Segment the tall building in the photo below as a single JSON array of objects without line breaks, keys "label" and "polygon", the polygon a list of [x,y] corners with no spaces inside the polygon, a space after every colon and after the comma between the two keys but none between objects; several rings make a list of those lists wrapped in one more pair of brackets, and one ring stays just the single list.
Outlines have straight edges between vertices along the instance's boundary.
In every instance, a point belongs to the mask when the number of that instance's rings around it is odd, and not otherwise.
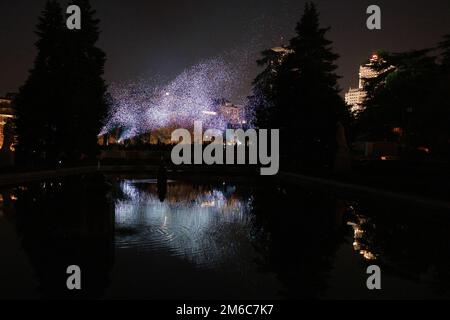
[{"label": "tall building", "polygon": [[366,93],[363,88],[358,87],[360,88],[350,88],[348,92],[345,95],[345,103],[351,107],[351,113],[356,114],[364,110],[364,109],[363,105],[366,97]]},{"label": "tall building", "polygon": [[380,73],[372,69],[373,64],[379,59],[378,55],[374,54],[371,58],[369,63],[360,66],[359,75],[359,83],[358,88],[350,88],[348,92],[345,95],[345,101],[351,108],[351,112],[356,115],[364,110],[364,104],[367,94],[364,88],[367,79],[376,78]]}]

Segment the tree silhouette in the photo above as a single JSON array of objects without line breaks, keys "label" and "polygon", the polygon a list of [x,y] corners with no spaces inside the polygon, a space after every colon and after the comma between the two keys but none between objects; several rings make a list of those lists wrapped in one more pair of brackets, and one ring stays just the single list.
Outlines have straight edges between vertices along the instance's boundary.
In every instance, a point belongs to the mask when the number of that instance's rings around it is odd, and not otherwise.
[{"label": "tree silhouette", "polygon": [[[448,156],[449,148],[450,130],[448,124],[450,120],[450,70],[449,66],[450,46],[449,38],[445,37],[439,48],[441,52],[440,56],[433,55],[433,49],[427,49],[396,53],[383,52],[378,54],[379,60],[370,66],[380,74],[372,79],[367,80],[365,89],[367,93],[365,104],[365,109],[357,120],[357,131],[360,139],[368,141],[383,141],[400,142],[403,157],[417,156],[420,150],[426,150],[436,156]],[[394,134],[393,129],[397,129],[397,134]]]},{"label": "tree silhouette", "polygon": [[330,28],[321,28],[319,22],[319,15],[314,4],[307,3],[302,17],[296,28],[296,36],[290,40],[290,44],[281,53],[265,51],[259,63],[267,67],[255,81],[254,89],[260,92],[269,103],[261,104],[263,107],[256,108],[258,121],[272,128],[281,129],[281,152],[295,163],[305,166],[324,166],[330,164],[335,145],[336,127],[339,120],[348,118],[348,111],[343,100],[339,95],[340,90],[337,83],[339,77],[335,72],[337,68],[335,62],[339,56],[332,51],[332,42],[324,37]]},{"label": "tree silhouette", "polygon": [[285,48],[279,48],[283,51],[273,49],[263,51],[261,59],[257,61],[258,66],[264,67],[264,70],[257,76],[253,82],[252,95],[248,97],[248,109],[250,109],[252,113],[254,121],[253,125],[259,128],[276,128],[278,115],[276,114],[277,109],[273,103],[275,99],[277,90],[276,83],[278,71],[284,57],[289,51]]},{"label": "tree silhouette", "polygon": [[48,1],[39,20],[37,27],[38,40],[35,44],[38,52],[32,69],[27,80],[20,90],[14,102],[17,114],[16,127],[18,137],[17,151],[19,160],[26,162],[40,158],[55,157],[57,145],[57,136],[56,132],[60,129],[56,117],[61,99],[61,69],[64,61],[62,41],[63,35],[63,19],[60,6],[57,1]]},{"label": "tree silhouette", "polygon": [[434,82],[435,65],[434,58],[428,55],[429,50],[421,50],[395,54],[386,53],[379,54],[379,61],[371,66],[381,74],[378,77],[367,80],[366,90],[368,94],[366,101],[366,109],[361,116],[360,123],[360,127],[365,127],[366,135],[371,141],[376,140],[383,141],[391,139],[392,128],[401,127],[409,132],[405,133],[405,137],[410,136],[419,129],[416,122],[411,120],[415,117],[413,113],[417,115],[423,112],[426,106],[431,82]]},{"label": "tree silhouette", "polygon": [[445,67],[450,68],[450,34],[444,36],[443,39],[439,44],[439,49],[442,50],[442,66]]},{"label": "tree silhouette", "polygon": [[445,35],[443,41],[439,44],[439,48],[441,51],[441,62],[438,66],[437,79],[435,82],[436,85],[431,89],[430,107],[433,111],[432,116],[429,122],[430,127],[433,131],[432,142],[432,147],[437,155],[445,157],[447,160],[450,159],[450,91],[450,35]]},{"label": "tree silhouette", "polygon": [[102,77],[106,60],[105,53],[96,46],[99,37],[98,20],[94,18],[95,12],[91,7],[88,0],[79,0],[71,2],[81,7],[82,30],[67,30],[62,14],[62,9],[57,1],[52,0],[47,3],[37,26],[37,34],[39,38],[36,44],[38,53],[25,85],[21,88],[15,103],[18,115],[16,123],[18,138],[18,151],[19,161],[26,163],[37,160],[52,165],[62,160],[74,162],[84,158],[93,158],[97,152],[97,137],[101,129],[107,108],[106,97],[106,86]]},{"label": "tree silhouette", "polygon": [[107,110],[106,92],[107,88],[103,77],[106,54],[96,46],[99,36],[99,20],[95,18],[96,11],[92,9],[88,0],[75,0],[71,2],[81,8],[82,24],[81,30],[66,30],[67,52],[68,63],[65,68],[67,80],[67,88],[71,89],[67,92],[66,107],[70,113],[69,122],[65,134],[67,138],[66,145],[66,153],[75,159],[85,156],[92,157],[96,155],[98,147],[97,142],[97,137],[101,130]]},{"label": "tree silhouette", "polygon": [[285,60],[281,67],[279,78],[279,104],[282,112],[281,121],[283,140],[287,141],[295,146],[291,155],[302,161],[306,166],[326,165],[330,162],[334,148],[336,125],[340,115],[345,114],[346,108],[344,102],[340,96],[337,81],[339,77],[335,72],[337,68],[335,62],[338,58],[337,54],[333,53],[331,46],[332,42],[324,37],[330,28],[321,28],[319,24],[319,15],[313,3],[306,3],[304,14],[296,29],[297,34],[290,42],[289,48],[293,51]]}]

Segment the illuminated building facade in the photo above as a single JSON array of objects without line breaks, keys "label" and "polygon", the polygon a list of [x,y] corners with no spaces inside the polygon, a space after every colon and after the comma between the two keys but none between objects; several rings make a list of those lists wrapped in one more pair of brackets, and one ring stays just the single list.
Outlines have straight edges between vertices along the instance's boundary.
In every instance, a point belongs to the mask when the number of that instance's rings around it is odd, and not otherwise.
[{"label": "illuminated building facade", "polygon": [[13,94],[9,94],[5,97],[0,97],[0,148],[2,148],[5,141],[5,136],[6,138],[7,133],[5,132],[6,124],[11,122],[14,118],[15,117],[13,107],[12,109],[12,104]]},{"label": "illuminated building facade", "polygon": [[350,106],[352,113],[356,115],[364,110],[364,104],[367,94],[364,89],[367,79],[371,79],[377,77],[379,74],[379,72],[373,70],[372,67],[375,62],[379,59],[378,55],[373,55],[370,60],[369,64],[362,65],[360,66],[359,75],[359,83],[358,88],[350,88],[348,92],[345,95],[345,100],[346,104]]}]

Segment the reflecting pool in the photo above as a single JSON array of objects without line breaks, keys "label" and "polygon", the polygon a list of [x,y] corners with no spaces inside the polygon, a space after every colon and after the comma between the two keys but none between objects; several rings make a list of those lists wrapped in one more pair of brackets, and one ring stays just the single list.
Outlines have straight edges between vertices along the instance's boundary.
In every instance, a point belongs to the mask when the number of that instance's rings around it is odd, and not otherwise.
[{"label": "reflecting pool", "polygon": [[[450,214],[446,212],[430,208],[416,208],[408,205],[356,199],[343,199],[291,186],[281,186],[262,182],[234,183],[220,181],[206,184],[187,181],[169,181],[163,184],[154,179],[127,179],[92,175],[28,184],[0,190],[0,298],[125,299],[339,299],[395,299],[450,298]],[[69,291],[66,286],[67,268],[71,265],[79,265],[82,271],[82,291]],[[368,266],[376,264],[382,269],[382,291],[369,291],[366,286]]]}]

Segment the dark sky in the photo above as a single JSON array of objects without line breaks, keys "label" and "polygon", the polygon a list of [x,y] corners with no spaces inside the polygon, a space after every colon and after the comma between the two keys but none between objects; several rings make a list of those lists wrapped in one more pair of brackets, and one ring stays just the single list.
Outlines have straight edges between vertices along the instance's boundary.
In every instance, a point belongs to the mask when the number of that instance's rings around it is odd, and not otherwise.
[{"label": "dark sky", "polygon": [[[107,53],[106,77],[108,82],[121,82],[140,78],[170,80],[186,68],[204,59],[221,55],[225,52],[232,52],[230,59],[236,59],[236,63],[245,63],[249,66],[242,74],[248,85],[258,71],[253,63],[262,49],[281,44],[282,38],[289,39],[293,34],[296,22],[300,19],[305,1],[298,0],[122,0],[92,0],[92,4],[98,11],[102,32],[100,45]],[[338,62],[342,88],[346,90],[351,85],[356,86],[358,65],[377,49],[396,51],[421,48],[435,45],[442,35],[450,32],[450,0],[390,0],[386,1],[376,0],[316,0],[322,25],[333,27],[327,38],[334,40],[334,49],[341,57]],[[34,29],[45,0],[0,0],[0,38],[1,42],[0,57],[0,94],[16,91],[25,79],[34,59]],[[382,10],[382,31],[369,31],[366,27],[366,7],[371,4],[378,4]],[[244,86],[241,97],[247,93],[248,86]]]}]

